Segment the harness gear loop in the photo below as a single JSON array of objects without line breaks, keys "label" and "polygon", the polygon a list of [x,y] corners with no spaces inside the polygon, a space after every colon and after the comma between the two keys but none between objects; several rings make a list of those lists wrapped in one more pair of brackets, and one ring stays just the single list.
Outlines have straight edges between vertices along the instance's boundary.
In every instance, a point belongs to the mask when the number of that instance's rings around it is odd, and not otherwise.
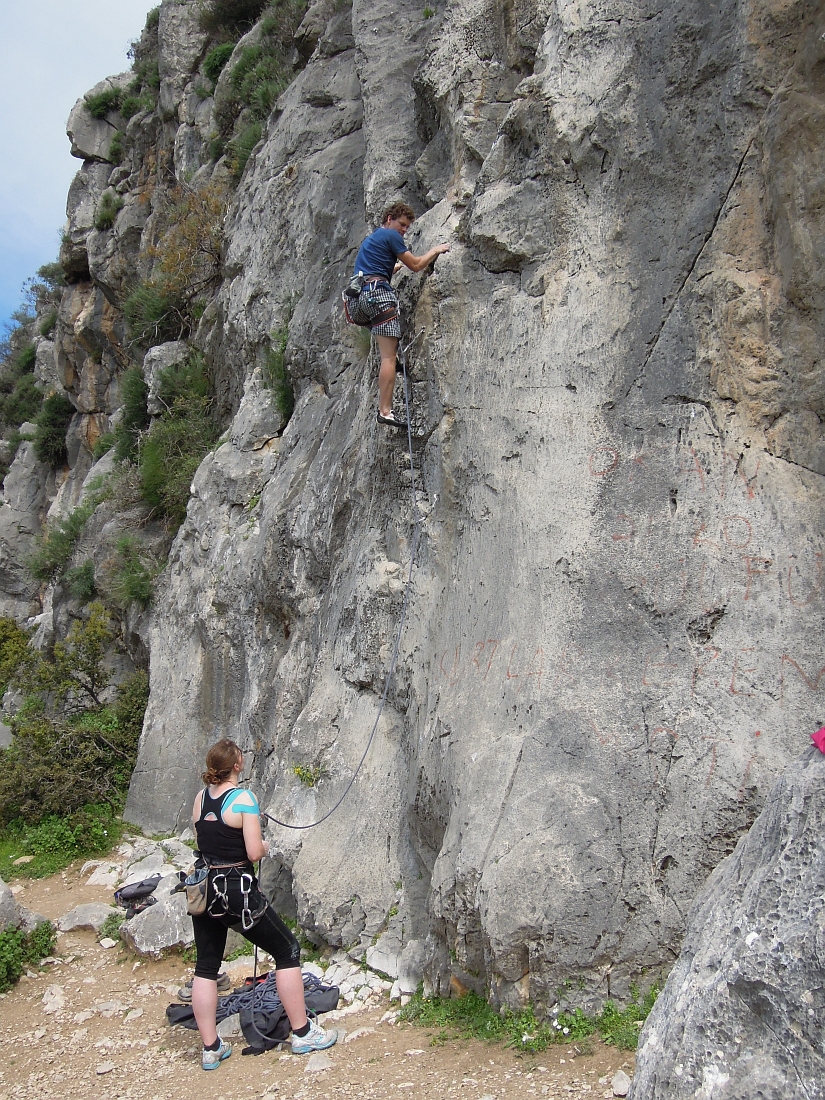
[{"label": "harness gear loop", "polygon": [[[228,882],[226,872],[222,872],[212,877],[212,884],[215,895],[212,901],[208,907],[208,912],[213,916],[223,916],[229,914]],[[219,904],[221,907],[218,911]]]},{"label": "harness gear loop", "polygon": [[247,873],[241,873],[240,878],[240,888],[243,900],[243,906],[241,916],[241,921],[244,931],[251,929],[255,923],[255,919],[250,910],[249,904],[253,878],[251,874]]}]

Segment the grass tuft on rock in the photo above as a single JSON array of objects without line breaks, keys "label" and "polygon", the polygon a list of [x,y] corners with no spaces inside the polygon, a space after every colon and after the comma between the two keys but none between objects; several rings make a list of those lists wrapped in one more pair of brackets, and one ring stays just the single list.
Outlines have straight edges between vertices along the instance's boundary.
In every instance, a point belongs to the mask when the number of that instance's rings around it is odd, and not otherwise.
[{"label": "grass tuft on rock", "polygon": [[272,345],[266,356],[264,377],[273,394],[276,407],[282,416],[284,427],[288,423],[294,410],[295,399],[291,380],[286,362],[286,352],[289,335],[289,317],[272,333]]},{"label": "grass tuft on rock", "polygon": [[266,0],[205,0],[199,11],[199,21],[201,29],[211,34],[228,34],[237,38],[252,27],[260,16],[266,6]]},{"label": "grass tuft on rock", "polygon": [[234,42],[227,42],[220,44],[212,49],[207,55],[203,63],[203,71],[205,76],[214,83],[229,60],[234,50]]},{"label": "grass tuft on rock", "polygon": [[658,984],[654,984],[641,1000],[637,987],[631,986],[631,1001],[622,1011],[611,1001],[607,1002],[601,1014],[588,1017],[581,1009],[553,1014],[549,1020],[538,1021],[531,1006],[515,1013],[507,1010],[501,1014],[473,991],[458,999],[428,998],[418,992],[401,1011],[399,1019],[438,1031],[431,1041],[435,1045],[454,1039],[469,1037],[503,1043],[509,1047],[532,1053],[540,1052],[555,1044],[587,1041],[591,1036],[598,1035],[606,1044],[629,1050],[636,1049],[641,1024],[647,1017],[659,992]]},{"label": "grass tuft on rock", "polygon": [[122,375],[120,383],[122,406],[121,420],[115,431],[115,459],[120,462],[130,459],[136,454],[140,435],[150,424],[150,417],[148,411],[148,388],[140,367],[131,367]]},{"label": "grass tuft on rock", "polygon": [[107,231],[113,227],[117,214],[124,207],[124,200],[121,196],[110,190],[106,190],[101,197],[96,212],[94,222],[96,230]]}]

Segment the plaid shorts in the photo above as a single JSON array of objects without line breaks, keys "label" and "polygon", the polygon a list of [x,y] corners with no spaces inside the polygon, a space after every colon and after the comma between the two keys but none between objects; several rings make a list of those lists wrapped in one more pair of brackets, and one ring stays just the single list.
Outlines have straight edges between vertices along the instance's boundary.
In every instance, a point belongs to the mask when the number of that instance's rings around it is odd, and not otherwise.
[{"label": "plaid shorts", "polygon": [[401,339],[398,298],[394,290],[388,284],[380,282],[368,282],[364,287],[354,304],[349,306],[349,315],[352,322],[370,328],[372,333]]}]

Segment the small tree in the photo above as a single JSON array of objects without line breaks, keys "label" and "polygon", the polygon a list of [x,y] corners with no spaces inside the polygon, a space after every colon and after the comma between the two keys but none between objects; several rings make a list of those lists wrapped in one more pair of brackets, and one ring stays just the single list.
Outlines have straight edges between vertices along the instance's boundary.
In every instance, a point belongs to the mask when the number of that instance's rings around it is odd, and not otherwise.
[{"label": "small tree", "polygon": [[30,663],[31,653],[29,646],[29,635],[11,618],[3,616],[0,620],[0,699],[22,665]]},{"label": "small tree", "polygon": [[169,227],[156,245],[148,250],[156,259],[159,278],[167,297],[189,304],[220,281],[221,256],[224,239],[224,224],[229,205],[226,187],[221,182],[210,182],[197,189],[182,184],[171,192],[168,207],[164,214]]},{"label": "small tree", "polygon": [[53,706],[69,712],[102,706],[101,694],[109,684],[110,676],[103,663],[106,651],[114,637],[108,613],[102,603],[96,601],[88,606],[88,620],[74,622],[65,642],[55,642],[51,658],[41,653],[22,678],[22,686],[28,693],[50,698]]}]

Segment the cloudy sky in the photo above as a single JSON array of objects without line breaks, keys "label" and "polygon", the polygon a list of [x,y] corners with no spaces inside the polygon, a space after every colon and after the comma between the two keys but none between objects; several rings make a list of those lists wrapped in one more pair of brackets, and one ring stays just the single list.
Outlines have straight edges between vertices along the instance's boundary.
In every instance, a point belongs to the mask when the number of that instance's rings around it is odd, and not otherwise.
[{"label": "cloudy sky", "polygon": [[0,325],[20,303],[22,284],[38,267],[57,258],[68,187],[81,162],[71,156],[64,126],[75,101],[102,78],[131,68],[126,54],[131,41],[139,36],[148,12],[159,0],[30,0],[25,3],[0,0],[0,207]]}]

